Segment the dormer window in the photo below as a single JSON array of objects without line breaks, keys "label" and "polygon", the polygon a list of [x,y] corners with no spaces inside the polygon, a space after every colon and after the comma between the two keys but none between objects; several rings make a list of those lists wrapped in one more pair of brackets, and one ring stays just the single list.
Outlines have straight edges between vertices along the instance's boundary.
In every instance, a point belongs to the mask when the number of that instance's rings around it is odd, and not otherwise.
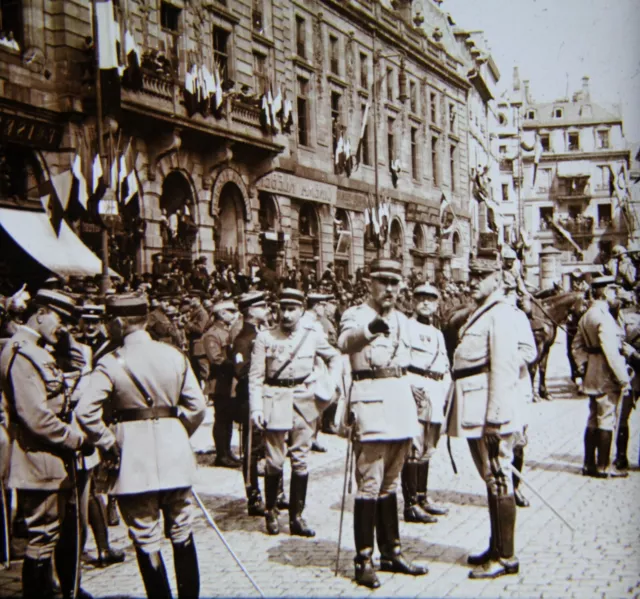
[{"label": "dormer window", "polygon": [[597,145],[598,149],[606,149],[610,148],[609,131],[607,130],[601,130],[597,132]]},{"label": "dormer window", "polygon": [[534,110],[528,110],[526,114],[526,119],[531,120],[535,120],[536,116],[536,111]]},{"label": "dormer window", "polygon": [[555,108],[553,114],[554,118],[558,118],[558,119],[563,117],[563,109],[561,108]]}]

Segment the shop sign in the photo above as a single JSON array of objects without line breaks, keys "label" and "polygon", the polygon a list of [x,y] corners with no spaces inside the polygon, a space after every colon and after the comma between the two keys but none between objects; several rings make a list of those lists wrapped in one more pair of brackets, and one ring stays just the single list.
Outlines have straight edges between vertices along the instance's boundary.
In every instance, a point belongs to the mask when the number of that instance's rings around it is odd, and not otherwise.
[{"label": "shop sign", "polygon": [[335,186],[285,173],[279,172],[274,172],[267,175],[258,181],[256,185],[258,190],[276,194],[288,196],[299,199],[312,201],[334,205],[336,202],[336,193],[337,189]]},{"label": "shop sign", "polygon": [[25,116],[5,113],[0,111],[0,139],[6,142],[12,142],[20,144],[27,145],[46,150],[58,149],[62,140],[63,132],[63,126],[58,124],[49,123],[33,119]]},{"label": "shop sign", "polygon": [[338,189],[337,192],[337,200],[336,207],[352,211],[364,212],[367,206],[367,197],[365,193],[349,191]]}]

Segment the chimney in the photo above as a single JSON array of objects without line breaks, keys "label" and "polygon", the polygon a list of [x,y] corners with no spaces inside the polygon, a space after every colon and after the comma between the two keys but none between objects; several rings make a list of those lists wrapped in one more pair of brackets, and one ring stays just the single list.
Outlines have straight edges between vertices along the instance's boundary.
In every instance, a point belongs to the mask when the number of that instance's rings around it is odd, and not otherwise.
[{"label": "chimney", "polygon": [[530,82],[529,80],[525,80],[523,81],[524,91],[524,99],[526,103],[527,104],[531,104],[530,89]]},{"label": "chimney", "polygon": [[401,19],[407,23],[411,23],[412,15],[412,4],[413,0],[396,0],[393,4]]},{"label": "chimney", "polygon": [[513,70],[513,91],[520,91],[520,84],[519,69],[516,65]]},{"label": "chimney", "polygon": [[590,100],[590,99],[589,76],[584,76],[582,79],[582,99],[587,102],[591,101]]}]

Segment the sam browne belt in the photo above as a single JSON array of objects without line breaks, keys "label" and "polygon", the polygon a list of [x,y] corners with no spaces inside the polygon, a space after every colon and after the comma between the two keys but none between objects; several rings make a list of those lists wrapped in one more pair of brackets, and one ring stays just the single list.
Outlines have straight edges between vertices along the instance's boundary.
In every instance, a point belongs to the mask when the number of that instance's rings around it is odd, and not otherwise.
[{"label": "sam browne belt", "polygon": [[453,380],[456,380],[470,377],[475,375],[484,373],[488,373],[490,369],[488,364],[484,364],[484,365],[466,368],[454,370],[452,373]]},{"label": "sam browne belt", "polygon": [[419,368],[411,365],[407,368],[409,372],[416,374],[439,381],[443,379],[446,373],[441,373],[435,372],[431,370]]},{"label": "sam browne belt", "polygon": [[370,379],[399,378],[405,375],[407,371],[407,368],[400,367],[396,366],[397,367],[382,368],[354,371],[351,378],[355,381]]},{"label": "sam browne belt", "polygon": [[157,407],[147,408],[139,408],[120,410],[115,410],[113,417],[114,421],[119,422],[126,422],[146,420],[154,420],[162,418],[178,418],[178,407],[162,406]]}]

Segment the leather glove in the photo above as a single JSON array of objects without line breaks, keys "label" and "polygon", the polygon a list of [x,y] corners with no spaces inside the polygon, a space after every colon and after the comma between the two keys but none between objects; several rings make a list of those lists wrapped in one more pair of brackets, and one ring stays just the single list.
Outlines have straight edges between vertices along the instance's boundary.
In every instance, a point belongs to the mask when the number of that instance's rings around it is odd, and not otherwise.
[{"label": "leather glove", "polygon": [[368,328],[371,334],[384,334],[386,335],[390,333],[390,329],[388,325],[380,316],[376,316],[368,325]]},{"label": "leather glove", "polygon": [[86,457],[87,456],[92,455],[95,449],[94,444],[90,443],[86,438],[82,443],[79,449],[80,453],[84,456]]}]

